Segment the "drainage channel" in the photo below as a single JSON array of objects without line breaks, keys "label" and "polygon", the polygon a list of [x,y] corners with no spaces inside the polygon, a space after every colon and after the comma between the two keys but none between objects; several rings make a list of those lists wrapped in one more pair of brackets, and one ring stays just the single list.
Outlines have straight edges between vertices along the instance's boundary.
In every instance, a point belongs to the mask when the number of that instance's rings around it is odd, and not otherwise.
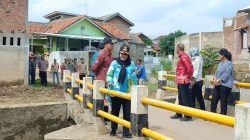
[{"label": "drainage channel", "polygon": [[31,104],[9,105],[0,105],[0,140],[43,140],[45,134],[76,124],[72,119],[68,119],[67,114],[67,102],[53,102],[51,103],[39,103]]}]

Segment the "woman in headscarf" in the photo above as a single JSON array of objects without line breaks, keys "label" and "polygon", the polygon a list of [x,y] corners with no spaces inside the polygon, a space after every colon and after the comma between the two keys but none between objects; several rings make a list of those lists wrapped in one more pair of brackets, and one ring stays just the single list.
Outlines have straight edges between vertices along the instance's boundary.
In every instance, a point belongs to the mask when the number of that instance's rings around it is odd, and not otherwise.
[{"label": "woman in headscarf", "polygon": [[213,81],[215,85],[214,91],[212,96],[211,107],[211,112],[216,112],[217,105],[219,100],[220,100],[221,105],[221,109],[220,114],[226,115],[227,113],[227,103],[228,97],[231,92],[232,88],[234,84],[234,67],[232,61],[232,57],[231,53],[227,50],[223,48],[219,52],[219,56],[220,62],[215,73],[215,76]]},{"label": "woman in headscarf", "polygon": [[[108,84],[109,89],[110,89],[122,92],[129,94],[132,85],[137,85],[137,81],[136,76],[134,63],[131,60],[129,53],[129,46],[128,46],[124,44],[120,49],[119,57],[111,63],[111,64],[107,73],[106,80]],[[123,107],[123,118],[128,121],[130,121],[130,119],[131,101],[117,97],[111,97],[111,105],[112,109],[111,114],[117,116],[119,116],[119,114],[121,106]],[[110,135],[115,137],[118,124],[112,121],[111,126],[111,130]],[[128,128],[123,127],[123,137],[126,138],[132,138],[132,136]]]},{"label": "woman in headscarf", "polygon": [[194,72],[192,77],[191,80],[190,89],[191,87],[191,107],[195,108],[195,100],[196,98],[199,103],[200,107],[200,109],[205,110],[205,105],[202,93],[202,87],[203,83],[202,78],[202,74],[203,60],[201,56],[198,48],[191,48],[189,51],[189,52],[192,62],[194,68]]}]

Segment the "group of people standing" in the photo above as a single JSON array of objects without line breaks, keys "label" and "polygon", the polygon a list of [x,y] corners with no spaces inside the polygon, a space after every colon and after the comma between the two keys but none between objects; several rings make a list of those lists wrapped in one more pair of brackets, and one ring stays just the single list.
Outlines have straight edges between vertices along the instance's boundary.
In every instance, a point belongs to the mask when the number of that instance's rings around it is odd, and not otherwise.
[{"label": "group of people standing", "polygon": [[[137,60],[137,65],[135,65],[130,56],[130,47],[124,43],[121,47],[119,51],[119,55],[114,59],[112,55],[113,46],[113,42],[111,38],[106,38],[100,43],[99,48],[95,53],[92,58],[92,65],[91,70],[96,80],[101,80],[105,81],[106,88],[126,93],[128,94],[131,90],[131,85],[137,85],[138,83],[142,84],[145,79],[145,69],[140,59]],[[104,104],[104,110],[108,112],[109,107],[111,107],[111,114],[119,117],[120,110],[122,106],[123,109],[123,118],[128,121],[130,120],[131,101],[124,99],[107,95],[106,94]],[[111,130],[110,135],[115,136],[117,132],[118,123],[111,122]],[[132,138],[132,134],[130,132],[128,128],[123,127],[123,138]]]},{"label": "group of people standing", "polygon": [[[53,60],[55,61],[51,64],[50,69],[50,73],[52,74],[53,84],[56,85],[56,84],[59,85],[60,84],[59,77],[59,69],[61,69],[61,80],[63,77],[63,70],[69,70],[72,72],[79,72],[79,78],[85,77],[88,73],[87,66],[84,62],[84,60],[82,57],[78,62],[76,58],[73,60],[69,58],[65,58],[63,63],[60,66],[56,59]],[[29,84],[35,84],[36,66],[38,66],[39,70],[39,76],[41,80],[41,84],[45,86],[47,86],[47,75],[49,64],[47,60],[45,59],[45,55],[39,56],[41,57],[36,57],[32,55],[29,58]]]},{"label": "group of people standing", "polygon": [[[195,108],[195,98],[198,102],[201,110],[205,110],[205,106],[204,101],[202,94],[202,84],[203,86],[202,74],[203,60],[199,52],[199,48],[191,48],[189,51],[189,55],[184,52],[185,46],[181,43],[177,45],[176,52],[178,55],[178,60],[176,68],[176,82],[178,86],[178,100],[179,105],[181,105]],[[231,92],[234,82],[234,75],[233,73],[234,69],[232,61],[232,57],[231,53],[227,50],[223,48],[218,52],[220,61],[214,76],[213,82],[215,86],[214,91],[212,95],[211,106],[211,112],[216,112],[218,101],[220,101],[221,105],[221,114],[226,115],[227,111],[227,101],[228,97]],[[182,121],[188,121],[193,120],[191,116],[184,115],[177,113],[173,116],[171,116],[171,119],[179,119]]]}]

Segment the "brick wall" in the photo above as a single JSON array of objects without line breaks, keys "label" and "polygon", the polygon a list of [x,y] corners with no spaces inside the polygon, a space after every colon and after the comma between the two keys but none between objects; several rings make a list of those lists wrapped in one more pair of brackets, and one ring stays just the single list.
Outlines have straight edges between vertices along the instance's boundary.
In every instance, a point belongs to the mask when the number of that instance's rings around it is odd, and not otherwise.
[{"label": "brick wall", "polygon": [[129,34],[130,30],[130,25],[125,21],[121,18],[120,17],[116,17],[112,19],[107,22],[107,23],[114,24],[120,29],[126,33]]},{"label": "brick wall", "polygon": [[10,32],[14,30],[14,32],[21,32],[25,31],[25,26],[27,22],[28,16],[28,0],[0,0],[0,32]]},{"label": "brick wall", "polygon": [[[235,66],[235,71],[240,72],[248,72],[249,74],[250,68],[249,62],[250,60],[250,53],[248,53],[248,49],[243,49],[242,46],[242,40],[241,29],[238,28],[247,27],[248,25],[248,28],[246,28],[248,33],[248,44],[250,44],[250,25],[248,21],[246,16],[241,16],[237,15],[237,16],[232,18],[233,20],[232,26],[224,27],[224,47],[229,50],[232,54],[233,58],[233,62]],[[239,29],[237,30],[234,29]]]}]

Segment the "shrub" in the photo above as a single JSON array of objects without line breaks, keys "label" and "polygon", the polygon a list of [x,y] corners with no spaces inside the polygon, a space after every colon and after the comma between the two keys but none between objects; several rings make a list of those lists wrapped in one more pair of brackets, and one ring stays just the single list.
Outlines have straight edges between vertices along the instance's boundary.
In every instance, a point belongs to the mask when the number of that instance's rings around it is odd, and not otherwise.
[{"label": "shrub", "polygon": [[201,50],[201,54],[203,58],[203,76],[205,75],[209,75],[214,74],[217,66],[219,62],[218,57],[219,57],[218,50],[217,48],[209,47],[211,46],[207,45]]}]

